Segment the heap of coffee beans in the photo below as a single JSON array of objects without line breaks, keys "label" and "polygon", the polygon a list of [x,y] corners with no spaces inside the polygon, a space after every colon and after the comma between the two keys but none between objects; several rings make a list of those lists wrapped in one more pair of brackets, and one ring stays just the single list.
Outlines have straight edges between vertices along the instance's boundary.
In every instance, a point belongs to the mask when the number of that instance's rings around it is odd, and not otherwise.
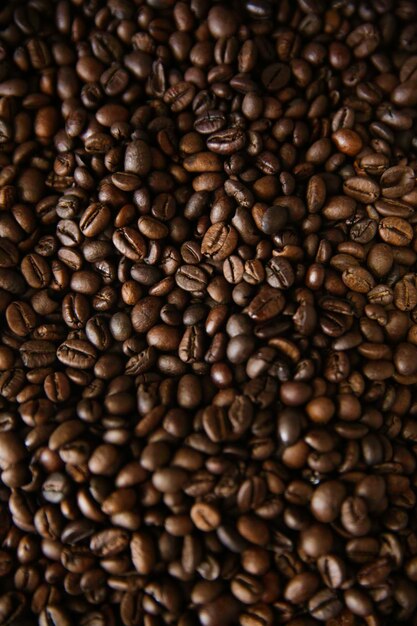
[{"label": "heap of coffee beans", "polygon": [[378,626],[417,626],[417,2],[408,0],[6,0],[0,14],[0,626]]}]

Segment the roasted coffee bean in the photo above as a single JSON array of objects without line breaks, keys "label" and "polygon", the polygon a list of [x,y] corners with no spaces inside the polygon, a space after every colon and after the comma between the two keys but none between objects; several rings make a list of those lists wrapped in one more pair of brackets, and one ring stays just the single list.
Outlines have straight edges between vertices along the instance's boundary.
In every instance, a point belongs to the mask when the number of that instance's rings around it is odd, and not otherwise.
[{"label": "roasted coffee bean", "polygon": [[146,244],[144,239],[138,231],[130,227],[122,227],[113,232],[113,243],[119,253],[125,256],[129,259],[136,262],[141,260],[145,257],[146,249]]},{"label": "roasted coffee bean", "polygon": [[38,254],[34,253],[24,257],[21,264],[21,272],[29,286],[34,288],[41,289],[49,284],[51,277],[51,273],[50,268],[46,260]]},{"label": "roasted coffee bean", "polygon": [[290,69],[286,64],[282,63],[277,63],[267,66],[263,71],[261,77],[262,82],[268,91],[278,91],[287,85],[290,79],[291,74]]},{"label": "roasted coffee bean", "polygon": [[155,559],[156,557],[154,545],[151,537],[142,532],[137,532],[133,534],[130,546],[132,557],[132,561],[135,568],[141,575],[146,575],[150,573],[155,564]]},{"label": "roasted coffee bean", "polygon": [[109,207],[102,203],[94,203],[89,205],[82,215],[79,223],[80,229],[84,236],[89,237],[95,237],[105,229],[111,218],[111,213]]},{"label": "roasted coffee bean", "polygon": [[308,606],[311,616],[321,621],[326,621],[337,617],[343,609],[343,606],[337,595],[329,589],[320,591],[313,596],[308,602]]},{"label": "roasted coffee bean", "polygon": [[333,141],[338,150],[344,154],[353,157],[355,156],[362,150],[363,144],[361,137],[358,133],[353,130],[346,128],[342,128],[333,133],[332,138]]},{"label": "roasted coffee bean", "polygon": [[371,273],[364,268],[358,267],[353,267],[350,269],[346,269],[343,273],[342,278],[345,285],[351,290],[355,292],[362,293],[368,293],[375,285],[375,281]]},{"label": "roasted coffee bean", "polygon": [[236,230],[231,226],[227,226],[221,222],[217,222],[208,229],[202,241],[201,250],[202,254],[211,258],[214,260],[223,260],[231,255],[237,244],[238,240],[238,236]]},{"label": "roasted coffee bean", "polygon": [[339,515],[341,508],[341,506],[346,494],[346,489],[342,482],[334,481],[328,481],[318,486],[315,490],[310,504],[313,515],[320,521],[326,523],[336,520]]},{"label": "roasted coffee bean", "polygon": [[10,303],[6,310],[6,317],[7,323],[11,331],[20,337],[24,337],[30,334],[35,327],[37,319],[36,315],[32,307],[27,303],[23,301],[17,301]]},{"label": "roasted coffee bean", "polygon": [[294,272],[290,263],[287,259],[275,257],[269,261],[266,267],[266,278],[269,285],[274,288],[287,289],[293,285],[295,278]]},{"label": "roasted coffee bean", "polygon": [[360,177],[353,177],[348,179],[344,182],[343,189],[346,195],[360,202],[367,203],[372,203],[380,196],[380,189],[377,183],[370,178]]},{"label": "roasted coffee bean", "polygon": [[398,246],[407,246],[411,241],[413,237],[413,230],[410,224],[403,219],[394,217],[384,217],[379,224],[379,232],[381,239],[389,245]]},{"label": "roasted coffee bean", "polygon": [[328,554],[320,557],[318,560],[318,567],[324,581],[327,586],[332,589],[340,588],[346,579],[347,575],[345,562],[337,555]]},{"label": "roasted coffee bean", "polygon": [[125,171],[144,176],[148,173],[151,167],[151,155],[149,147],[145,141],[138,139],[128,144],[125,152],[124,165]]},{"label": "roasted coffee bean", "polygon": [[246,134],[242,129],[236,128],[231,128],[229,129],[225,129],[212,133],[207,140],[207,146],[210,151],[216,154],[224,155],[228,155],[236,153],[244,147],[246,143]]},{"label": "roasted coffee bean", "polygon": [[180,288],[187,292],[198,292],[206,289],[208,282],[208,278],[206,272],[202,269],[193,265],[184,265],[180,267],[175,276],[175,281]]},{"label": "roasted coffee bean", "polygon": [[20,350],[20,355],[25,366],[29,368],[44,367],[52,364],[56,358],[56,349],[54,344],[48,341],[34,340],[29,340],[21,345]]},{"label": "roasted coffee bean", "polygon": [[318,576],[312,572],[303,572],[293,577],[291,581],[289,581],[284,591],[284,595],[285,599],[294,604],[303,603],[310,599],[317,590],[320,583]]},{"label": "roasted coffee bean", "polygon": [[67,366],[81,369],[90,368],[94,365],[96,357],[96,352],[94,347],[88,342],[81,339],[69,339],[60,345],[57,350],[57,359]]},{"label": "roasted coffee bean", "polygon": [[0,314],[0,540],[1,624],[89,625],[274,626],[413,624],[416,620],[415,472],[417,349],[415,95],[417,83],[416,12],[413,1],[348,2],[247,0],[241,3],[108,0],[7,2],[0,11]]}]

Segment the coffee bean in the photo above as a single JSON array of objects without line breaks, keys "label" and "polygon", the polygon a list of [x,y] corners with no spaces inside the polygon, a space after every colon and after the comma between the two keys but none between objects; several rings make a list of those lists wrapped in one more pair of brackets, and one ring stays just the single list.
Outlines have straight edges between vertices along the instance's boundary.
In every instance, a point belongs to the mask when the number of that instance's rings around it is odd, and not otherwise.
[{"label": "coffee bean", "polygon": [[32,307],[27,303],[23,301],[14,301],[6,308],[6,317],[7,323],[11,331],[20,337],[24,337],[30,334],[31,331],[35,328],[36,322],[36,315]]},{"label": "coffee bean", "polygon": [[380,236],[387,244],[397,246],[407,246],[413,237],[413,231],[411,225],[403,219],[394,217],[384,217],[379,224],[379,232]]},{"label": "coffee bean", "polygon": [[349,497],[343,502],[341,512],[341,518],[343,526],[354,536],[362,536],[368,533],[370,529],[370,520],[368,516],[365,501],[359,497]]},{"label": "coffee bean", "polygon": [[261,77],[262,82],[268,91],[278,91],[284,87],[289,82],[291,73],[289,67],[282,63],[276,63],[268,66],[263,70]]},{"label": "coffee bean", "polygon": [[141,575],[146,575],[150,573],[155,564],[156,556],[155,550],[152,539],[150,536],[143,532],[137,532],[133,534],[130,544],[130,548],[132,557],[132,561],[135,568]]},{"label": "coffee bean", "polygon": [[129,533],[120,529],[110,528],[109,529],[103,530],[96,533],[91,537],[90,544],[90,548],[93,553],[100,557],[112,557],[124,551],[129,544]]},{"label": "coffee bean", "polygon": [[354,199],[347,196],[335,196],[330,198],[323,208],[323,214],[327,219],[332,220],[345,220],[353,216],[356,208],[356,203]]},{"label": "coffee bean", "polygon": [[220,222],[217,222],[208,229],[202,241],[201,250],[202,254],[211,258],[214,260],[223,260],[231,254],[235,248],[237,244],[238,237],[235,229]]},{"label": "coffee bean", "polygon": [[173,113],[178,113],[186,109],[193,100],[195,93],[195,88],[193,84],[185,81],[180,81],[168,89],[164,94],[163,98],[165,103],[169,104]]},{"label": "coffee bean", "polygon": [[146,244],[141,234],[136,230],[130,227],[122,227],[115,231],[113,237],[113,241],[114,245],[118,251],[132,261],[139,261],[144,258],[146,251]]},{"label": "coffee bean", "polygon": [[211,134],[223,129],[227,122],[227,118],[223,112],[219,110],[211,110],[205,112],[201,115],[197,117],[194,123],[194,128],[201,134]]},{"label": "coffee bean", "polygon": [[125,171],[133,173],[141,176],[145,176],[149,173],[151,166],[151,154],[148,145],[142,140],[138,139],[128,144],[126,149],[124,163]]},{"label": "coffee bean", "polygon": [[332,135],[332,139],[338,150],[344,154],[353,157],[355,156],[362,150],[363,144],[362,140],[359,134],[353,130],[347,128],[343,128],[338,130]]},{"label": "coffee bean", "polygon": [[231,591],[236,598],[245,604],[251,604],[255,602],[260,598],[262,591],[261,585],[257,579],[247,574],[238,574],[232,579],[231,586]]},{"label": "coffee bean", "polygon": [[321,556],[318,560],[318,567],[326,585],[332,589],[340,588],[346,579],[346,566],[343,560],[336,555],[327,554],[329,555]]},{"label": "coffee bean", "polygon": [[282,383],[280,391],[280,396],[283,403],[288,406],[297,406],[306,403],[310,398],[312,394],[312,389],[306,383],[300,382],[295,382],[289,381]]},{"label": "coffee bean", "polygon": [[84,236],[89,237],[95,237],[105,229],[111,218],[111,213],[109,207],[102,203],[94,203],[89,205],[82,215],[79,223],[80,229]]},{"label": "coffee bean", "polygon": [[331,589],[319,591],[308,602],[309,613],[315,618],[321,621],[325,621],[337,617],[342,610],[343,606],[341,602],[335,593]]},{"label": "coffee bean", "polygon": [[216,154],[224,155],[228,155],[236,153],[244,147],[246,143],[246,135],[244,131],[238,128],[230,128],[228,129],[224,129],[213,132],[207,139],[207,146],[210,151]]},{"label": "coffee bean", "polygon": [[329,481],[319,485],[315,490],[311,502],[311,510],[314,516],[320,521],[326,523],[334,521],[339,515],[344,498],[346,494],[346,490],[342,482],[335,481]]},{"label": "coffee bean", "polygon": [[30,368],[50,366],[55,361],[56,353],[55,345],[51,342],[38,340],[29,340],[20,346],[20,352],[22,360],[25,366]]},{"label": "coffee bean", "polygon": [[373,273],[380,277],[385,276],[390,270],[394,261],[392,249],[389,245],[378,243],[371,247],[367,258],[367,262],[369,267]]},{"label": "coffee bean", "polygon": [[53,402],[64,402],[69,399],[70,395],[70,384],[68,379],[64,373],[60,372],[56,372],[56,373],[48,375],[45,379],[44,383],[45,393],[49,399]]},{"label": "coffee bean", "polygon": [[263,216],[262,221],[262,230],[265,234],[272,235],[277,233],[284,228],[287,223],[288,219],[288,212],[286,208],[282,207],[272,206],[267,209]]},{"label": "coffee bean", "polygon": [[193,265],[183,265],[178,270],[175,276],[175,281],[180,288],[187,292],[198,292],[206,289],[208,282],[208,278],[205,271]]},{"label": "coffee bean", "polygon": [[48,285],[51,277],[51,272],[48,263],[38,254],[34,253],[24,257],[21,264],[21,272],[29,286],[39,289]]},{"label": "coffee bean", "polygon": [[367,203],[372,203],[380,196],[380,189],[377,183],[370,178],[360,177],[353,177],[346,180],[343,185],[343,190],[346,194],[348,196],[360,202]]},{"label": "coffee bean", "polygon": [[364,268],[356,267],[358,268],[346,269],[343,273],[342,278],[345,285],[350,289],[355,292],[362,293],[368,293],[375,285],[375,281],[371,273]]},{"label": "coffee bean", "polygon": [[23,460],[25,456],[25,449],[23,444],[15,434],[11,432],[0,432],[0,468],[3,470],[7,469],[11,466],[15,465]]},{"label": "coffee bean", "polygon": [[218,510],[213,506],[209,504],[201,503],[193,506],[190,512],[191,519],[196,527],[200,530],[204,532],[209,532],[215,529],[220,525],[221,521],[221,517]]},{"label": "coffee bean", "polygon": [[396,86],[391,95],[391,99],[393,103],[399,106],[414,106],[417,102],[415,102],[415,98],[416,98],[414,89],[415,89],[416,82],[413,78],[412,80],[407,80]]},{"label": "coffee bean", "polygon": [[268,262],[266,269],[266,276],[268,284],[274,288],[287,289],[293,285],[295,279],[294,272],[291,265],[288,260],[282,257],[281,258],[275,257]]},{"label": "coffee bean", "polygon": [[355,615],[365,617],[369,615],[373,612],[373,607],[371,599],[361,590],[352,588],[345,592],[344,597],[346,605],[351,612]]},{"label": "coffee bean", "polygon": [[408,167],[404,167],[397,166],[386,169],[380,178],[382,195],[387,198],[399,198],[412,190],[414,186],[414,173],[412,169]]},{"label": "coffee bean", "polygon": [[90,368],[94,365],[96,358],[96,352],[94,347],[89,342],[79,339],[69,339],[58,347],[56,354],[60,362],[68,366],[81,369]]},{"label": "coffee bean", "polygon": [[155,487],[163,493],[171,494],[179,491],[185,484],[187,480],[187,474],[182,468],[166,467],[168,468],[158,469],[153,475],[152,481]]},{"label": "coffee bean", "polygon": [[224,260],[223,267],[223,273],[224,277],[229,283],[234,284],[238,284],[242,282],[244,271],[244,266],[242,260],[236,255],[230,255]]},{"label": "coffee bean", "polygon": [[293,577],[291,581],[289,581],[284,591],[284,595],[285,599],[294,604],[304,603],[310,599],[318,589],[320,582],[318,576],[312,572],[303,572]]}]

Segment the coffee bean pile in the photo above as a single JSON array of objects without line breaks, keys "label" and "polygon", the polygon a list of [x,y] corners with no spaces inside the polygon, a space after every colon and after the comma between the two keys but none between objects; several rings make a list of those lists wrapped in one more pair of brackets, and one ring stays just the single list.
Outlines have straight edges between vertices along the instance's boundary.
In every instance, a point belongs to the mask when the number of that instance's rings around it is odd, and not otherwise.
[{"label": "coffee bean pile", "polygon": [[417,626],[417,2],[410,0],[6,0],[0,14],[0,626],[366,626]]}]

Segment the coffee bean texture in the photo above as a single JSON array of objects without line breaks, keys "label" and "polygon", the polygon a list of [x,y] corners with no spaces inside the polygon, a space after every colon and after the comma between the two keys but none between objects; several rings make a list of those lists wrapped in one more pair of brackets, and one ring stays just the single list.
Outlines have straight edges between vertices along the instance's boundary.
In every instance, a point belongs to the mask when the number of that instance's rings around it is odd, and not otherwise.
[{"label": "coffee bean texture", "polygon": [[8,0],[0,3],[0,626],[417,626],[417,2],[411,0]]}]

